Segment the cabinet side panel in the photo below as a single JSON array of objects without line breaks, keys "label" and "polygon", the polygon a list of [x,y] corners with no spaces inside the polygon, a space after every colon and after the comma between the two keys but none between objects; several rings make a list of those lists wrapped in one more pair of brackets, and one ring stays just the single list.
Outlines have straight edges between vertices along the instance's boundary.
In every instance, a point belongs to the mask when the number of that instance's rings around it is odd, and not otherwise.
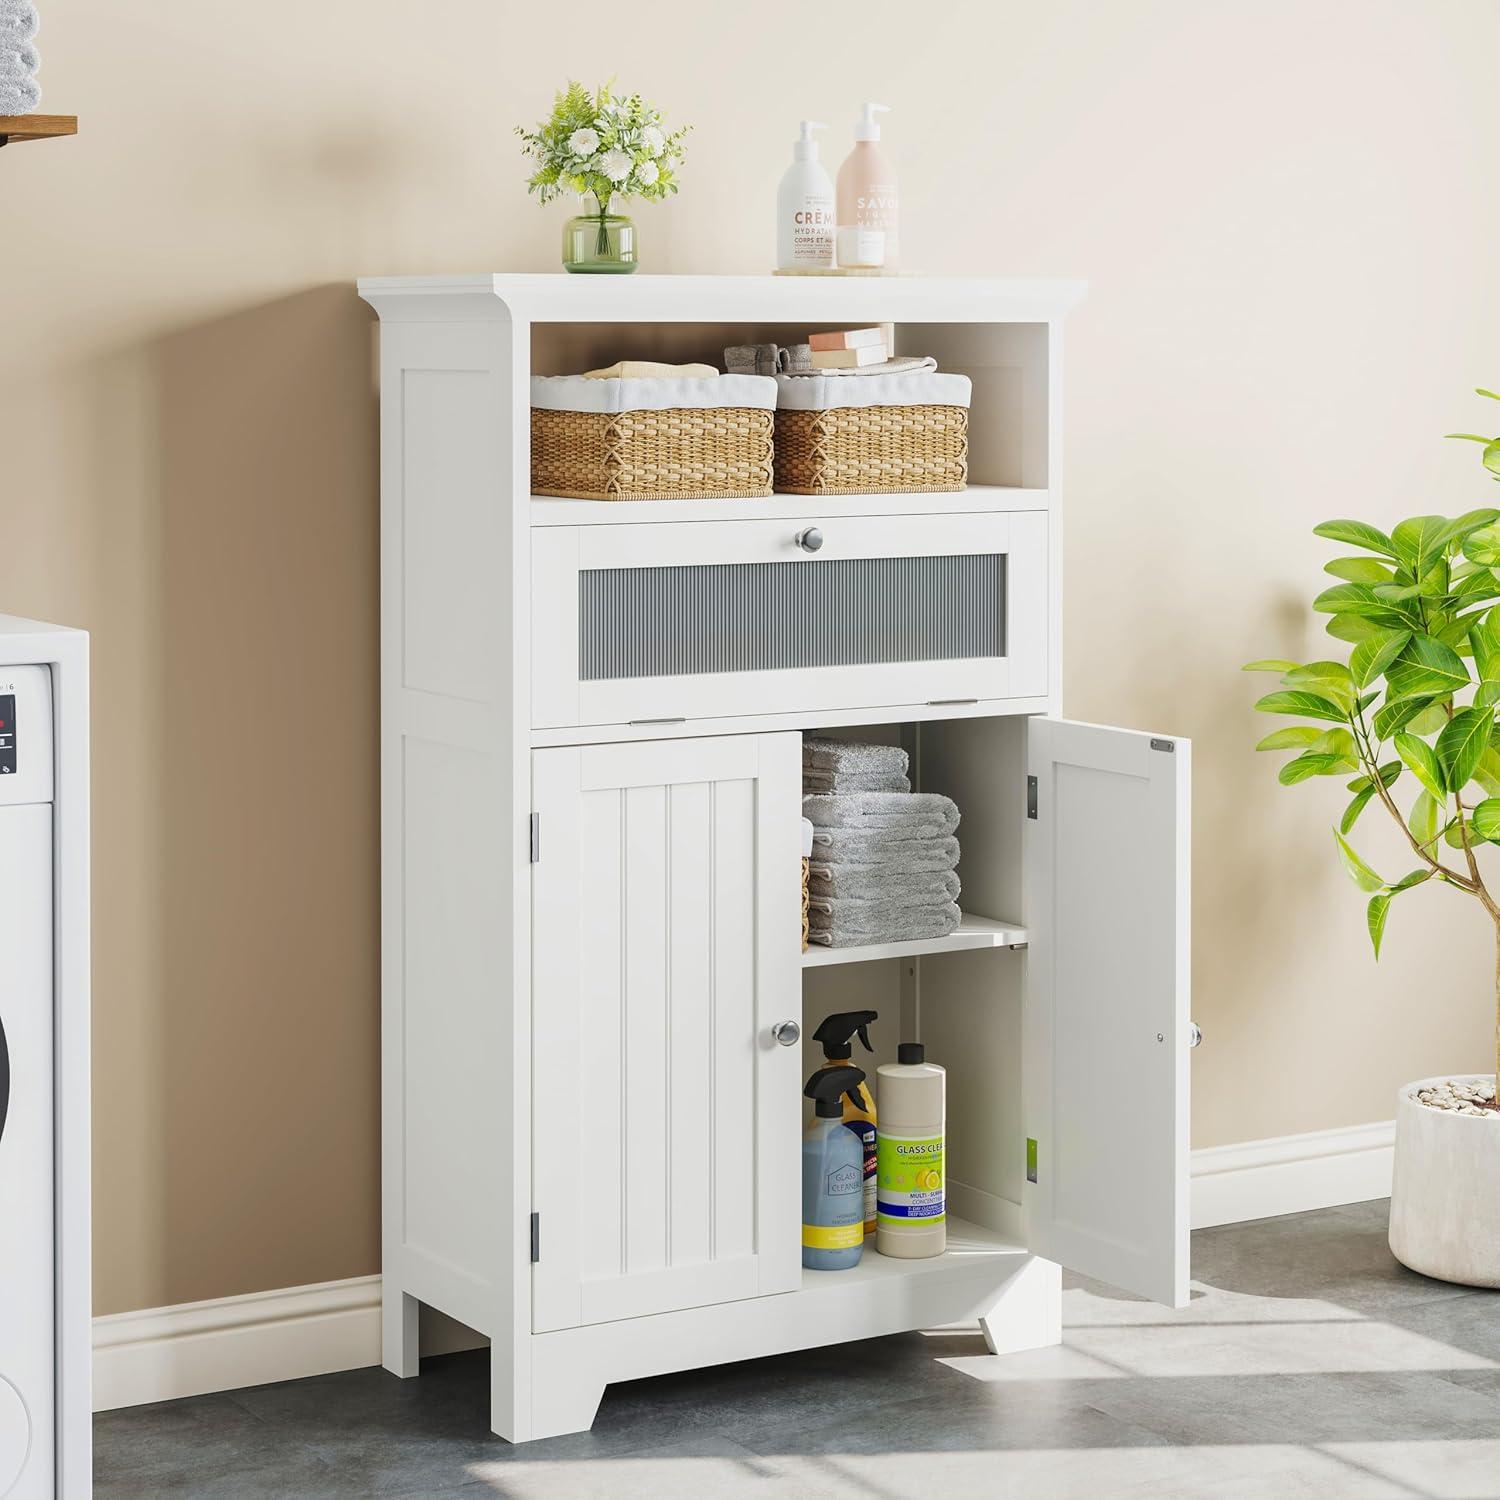
[{"label": "cabinet side panel", "polygon": [[496,424],[493,387],[488,371],[461,369],[407,369],[402,372],[404,521],[401,541],[403,557],[404,686],[478,702],[490,701],[493,691],[489,620],[494,588],[496,506],[493,428]]}]

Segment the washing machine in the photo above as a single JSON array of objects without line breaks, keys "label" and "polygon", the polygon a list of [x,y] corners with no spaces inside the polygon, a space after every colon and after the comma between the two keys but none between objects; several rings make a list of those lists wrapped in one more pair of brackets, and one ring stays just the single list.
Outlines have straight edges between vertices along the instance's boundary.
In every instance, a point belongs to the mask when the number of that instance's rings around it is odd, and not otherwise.
[{"label": "washing machine", "polygon": [[[0,662],[0,1496],[8,1500],[50,1500],[89,1494],[86,1355],[88,1234],[87,1127],[87,940],[76,925],[87,901],[87,732],[85,659],[72,633],[0,616],[0,654],[55,658]],[[59,753],[61,735],[84,737],[65,761]],[[63,707],[84,712],[75,724]]]}]

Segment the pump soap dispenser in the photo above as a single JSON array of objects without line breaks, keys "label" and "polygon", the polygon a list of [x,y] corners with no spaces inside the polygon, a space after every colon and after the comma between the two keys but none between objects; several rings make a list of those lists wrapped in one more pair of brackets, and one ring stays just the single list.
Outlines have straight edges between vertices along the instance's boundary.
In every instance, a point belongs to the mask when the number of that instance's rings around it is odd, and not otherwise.
[{"label": "pump soap dispenser", "polygon": [[834,266],[835,205],[833,184],[820,161],[812,130],[826,128],[821,122],[806,120],[801,122],[799,139],[794,144],[794,161],[781,179],[777,200],[777,268],[781,270],[828,270]]},{"label": "pump soap dispenser", "polygon": [[895,269],[898,263],[898,197],[895,171],[879,148],[881,130],[875,119],[875,111],[886,111],[890,107],[867,101],[854,130],[855,146],[840,168],[837,181],[837,257],[840,268]]},{"label": "pump soap dispenser", "polygon": [[841,1095],[856,1097],[854,1091],[862,1086],[866,1075],[858,1068],[842,1065],[818,1070],[807,1082],[803,1093],[815,1101],[816,1119],[803,1136],[802,1161],[802,1267],[815,1270],[845,1270],[859,1264],[864,1244],[861,1142],[843,1124]]},{"label": "pump soap dispenser", "polygon": [[[845,1104],[842,1116],[845,1126],[860,1139],[863,1151],[864,1234],[872,1237],[876,1231],[876,1160],[877,1122],[876,1107],[867,1083],[861,1083]],[[872,1010],[831,1014],[826,1017],[812,1035],[823,1046],[826,1070],[848,1062],[852,1054],[852,1038],[857,1034],[866,1052],[873,1051],[867,1027],[878,1018],[878,1013]]]}]

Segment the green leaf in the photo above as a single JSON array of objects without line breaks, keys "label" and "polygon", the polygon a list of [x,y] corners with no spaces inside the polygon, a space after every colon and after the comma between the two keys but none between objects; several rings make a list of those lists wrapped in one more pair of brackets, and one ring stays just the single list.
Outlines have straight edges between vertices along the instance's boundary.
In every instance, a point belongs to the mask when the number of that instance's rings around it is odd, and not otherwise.
[{"label": "green leaf", "polygon": [[1358,557],[1336,558],[1325,564],[1325,571],[1334,576],[1351,582],[1367,584],[1377,584],[1391,581],[1394,576],[1393,570],[1387,565],[1370,558]]},{"label": "green leaf", "polygon": [[1332,614],[1347,612],[1362,613],[1376,602],[1372,587],[1366,584],[1352,583],[1340,583],[1324,590],[1312,601],[1312,607],[1315,611]]},{"label": "green leaf", "polygon": [[1348,614],[1339,614],[1332,617],[1327,623],[1325,628],[1328,634],[1338,639],[1353,643],[1357,643],[1373,635],[1381,633],[1383,627],[1375,622],[1356,615]]},{"label": "green leaf", "polygon": [[1493,708],[1500,700],[1500,680],[1491,679],[1482,682],[1477,689],[1474,700],[1474,706],[1478,708]]},{"label": "green leaf", "polygon": [[1500,401],[1500,394],[1485,388],[1475,388],[1475,393],[1483,397]]},{"label": "green leaf", "polygon": [[[1454,817],[1446,826],[1443,831],[1443,840],[1445,844],[1454,849],[1462,849],[1464,845],[1464,838],[1462,827],[1466,821]],[[1473,843],[1472,830],[1470,836],[1470,842]]]},{"label": "green leaf", "polygon": [[1351,878],[1363,890],[1370,892],[1381,890],[1385,883],[1377,873],[1356,854],[1340,832],[1335,828],[1334,835],[1341,861]]},{"label": "green leaf", "polygon": [[1490,710],[1471,708],[1456,711],[1440,733],[1434,747],[1446,787],[1456,792],[1461,790],[1472,778],[1489,743],[1495,717]]},{"label": "green leaf", "polygon": [[1441,558],[1446,544],[1445,533],[1449,523],[1446,517],[1429,515],[1402,520],[1394,529],[1390,537],[1397,556],[1418,580],[1422,579]]},{"label": "green leaf", "polygon": [[1471,823],[1474,832],[1487,841],[1500,843],[1500,797],[1488,797],[1476,805],[1472,812]]},{"label": "green leaf", "polygon": [[1442,769],[1433,748],[1423,740],[1409,733],[1398,733],[1395,737],[1395,747],[1401,758],[1421,783],[1434,797],[1443,798],[1448,790],[1444,782]]},{"label": "green leaf", "polygon": [[1378,740],[1386,740],[1420,716],[1426,709],[1428,700],[1412,698],[1404,699],[1388,697],[1386,701],[1374,716],[1373,727]]},{"label": "green leaf", "polygon": [[1339,834],[1346,835],[1351,830],[1363,809],[1375,794],[1374,786],[1368,784],[1356,793],[1344,812],[1339,825]]},{"label": "green leaf", "polygon": [[1478,529],[1465,537],[1463,544],[1464,555],[1473,562],[1489,568],[1500,564],[1500,527],[1492,524]]},{"label": "green leaf", "polygon": [[1439,732],[1448,721],[1448,708],[1451,703],[1451,699],[1428,700],[1410,721],[1408,725],[1410,732],[1419,735],[1427,735]]},{"label": "green leaf", "polygon": [[1254,748],[1258,751],[1263,751],[1295,748],[1306,749],[1321,737],[1323,732],[1313,725],[1299,725],[1286,727],[1272,732],[1260,740]]},{"label": "green leaf", "polygon": [[[1391,761],[1379,767],[1378,772],[1381,783],[1388,788],[1401,776],[1403,767],[1400,761]],[[1372,785],[1370,777],[1366,775],[1351,780],[1346,786],[1351,793],[1357,793]]]},{"label": "green leaf", "polygon": [[1367,907],[1367,926],[1373,947],[1375,958],[1378,962],[1382,939],[1388,915],[1391,897],[1388,893],[1381,892],[1372,896]]},{"label": "green leaf", "polygon": [[1397,894],[1421,884],[1432,878],[1434,871],[1429,867],[1424,866],[1411,872],[1388,888],[1391,894]]},{"label": "green leaf", "polygon": [[1473,780],[1482,787],[1488,796],[1500,797],[1500,752],[1496,752],[1493,742],[1482,757]]},{"label": "green leaf", "polygon": [[1451,543],[1454,539],[1465,538],[1471,534],[1500,520],[1500,511],[1493,508],[1479,508],[1471,511],[1449,522],[1445,529],[1444,543]]},{"label": "green leaf", "polygon": [[1315,753],[1333,755],[1358,763],[1358,752],[1353,735],[1349,730],[1342,728],[1335,728],[1324,732],[1309,748]]},{"label": "green leaf", "polygon": [[1347,713],[1352,707],[1355,696],[1355,686],[1348,667],[1336,661],[1319,661],[1293,670],[1285,674],[1282,681],[1289,688],[1307,690],[1324,696],[1339,704]]},{"label": "green leaf", "polygon": [[1482,444],[1488,444],[1492,439],[1478,434],[1455,432],[1446,434],[1444,438],[1473,441]]},{"label": "green leaf", "polygon": [[1374,527],[1356,520],[1334,520],[1319,524],[1314,529],[1315,535],[1379,553],[1392,558],[1399,557],[1391,538]]},{"label": "green leaf", "polygon": [[1441,800],[1425,789],[1415,800],[1407,824],[1412,834],[1424,849],[1429,848],[1441,834],[1444,821],[1444,810]]},{"label": "green leaf", "polygon": [[1482,461],[1485,468],[1500,477],[1500,437],[1485,446],[1482,455]]},{"label": "green leaf", "polygon": [[1357,685],[1362,689],[1379,678],[1399,655],[1411,639],[1410,631],[1381,631],[1358,643],[1351,655],[1349,669]]},{"label": "green leaf", "polygon": [[1292,785],[1316,775],[1343,775],[1356,768],[1358,763],[1355,759],[1332,754],[1309,752],[1295,758],[1281,767],[1277,777],[1282,785]]},{"label": "green leaf", "polygon": [[1346,724],[1348,716],[1337,704],[1325,697],[1307,691],[1279,691],[1263,696],[1254,706],[1258,711],[1288,714]]},{"label": "green leaf", "polygon": [[1400,698],[1448,695],[1470,682],[1470,675],[1462,660],[1451,646],[1428,635],[1414,635],[1395,661],[1387,668],[1386,676],[1391,692]]},{"label": "green leaf", "polygon": [[1262,659],[1244,665],[1240,670],[1248,672],[1261,671],[1283,674],[1297,669],[1299,664],[1292,661],[1280,659]]}]

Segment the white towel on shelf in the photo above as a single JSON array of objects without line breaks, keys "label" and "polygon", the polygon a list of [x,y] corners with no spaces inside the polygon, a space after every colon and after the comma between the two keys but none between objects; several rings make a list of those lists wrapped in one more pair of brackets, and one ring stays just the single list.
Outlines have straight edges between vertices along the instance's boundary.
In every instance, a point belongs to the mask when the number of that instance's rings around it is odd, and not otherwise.
[{"label": "white towel on shelf", "polygon": [[18,116],[28,114],[35,110],[41,99],[41,90],[34,78],[14,79],[0,79],[0,116]]},{"label": "white towel on shelf", "polygon": [[35,74],[40,65],[40,56],[34,45],[28,41],[0,40],[0,78],[9,79],[30,77]]},{"label": "white towel on shelf", "polygon": [[907,776],[893,772],[844,772],[836,773],[804,768],[802,775],[802,788],[804,795],[819,794],[845,794],[862,791],[911,792],[911,784]]},{"label": "white towel on shelf", "polygon": [[804,768],[836,774],[849,773],[868,774],[890,772],[906,775],[909,769],[908,753],[899,746],[807,737],[802,744],[802,763]]},{"label": "white towel on shelf", "polygon": [[37,33],[39,26],[39,17],[34,5],[25,2],[8,4],[0,0],[0,41],[7,43],[30,41]]},{"label": "white towel on shelf", "polygon": [[870,900],[888,896],[902,898],[915,904],[936,904],[957,899],[961,891],[960,879],[954,869],[914,870],[901,864],[839,864],[812,859],[809,864],[809,892],[815,899],[848,898]]},{"label": "white towel on shelf", "polygon": [[809,917],[811,943],[833,947],[862,946],[870,943],[911,941],[946,936],[959,926],[962,912],[952,901],[942,905],[892,910],[884,903],[867,903],[864,907],[844,902],[832,913],[822,909],[832,903],[811,902]]}]

